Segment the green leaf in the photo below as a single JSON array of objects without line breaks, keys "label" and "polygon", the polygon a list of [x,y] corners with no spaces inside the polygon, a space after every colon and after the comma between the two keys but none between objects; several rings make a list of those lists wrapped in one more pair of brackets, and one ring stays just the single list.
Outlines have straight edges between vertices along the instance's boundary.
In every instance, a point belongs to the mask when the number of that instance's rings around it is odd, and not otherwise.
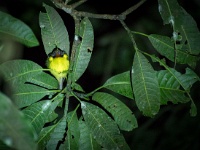
[{"label": "green leaf", "polygon": [[148,54],[146,52],[145,54],[149,56],[153,59],[153,61],[159,62],[161,66],[165,67],[165,68],[169,73],[170,74],[175,78],[176,78],[177,81],[184,90],[189,98],[191,102],[191,107],[190,111],[191,115],[192,116],[196,115],[197,111],[196,112],[196,107],[189,92],[190,87],[191,87],[194,82],[199,81],[199,77],[191,70],[189,68],[188,72],[186,68],[186,72],[185,74],[180,76],[180,73],[176,73],[178,72],[174,69],[167,66],[163,61],[156,57]]},{"label": "green leaf", "polygon": [[39,87],[39,86],[28,84],[21,84],[17,86],[19,87],[15,89],[13,97],[17,106],[20,108],[31,105],[33,103],[38,101],[45,96],[50,94],[50,92],[54,93],[56,93],[52,91],[48,91],[47,89]]},{"label": "green leaf", "polygon": [[66,143],[68,144],[66,144],[69,150],[70,149],[74,150],[78,149],[78,144],[80,135],[79,126],[77,115],[76,112],[77,114],[77,109],[75,109],[75,110],[68,113],[67,116],[68,127],[67,136],[67,141]]},{"label": "green leaf", "polygon": [[89,63],[92,53],[93,50],[94,36],[92,24],[90,22],[88,18],[84,18],[81,22],[80,26],[79,35],[81,38],[80,44],[76,50],[76,54],[75,59],[73,71],[73,81],[76,82],[82,75],[85,71]]},{"label": "green leaf", "polygon": [[47,144],[51,137],[51,135],[56,127],[58,125],[57,124],[43,128],[39,135],[37,143],[38,145],[38,150],[44,150]]},{"label": "green leaf", "polygon": [[187,51],[185,51],[177,49],[176,52],[176,58],[175,58],[175,52],[174,43],[169,37],[165,36],[158,35],[152,34],[148,36],[148,37],[154,47],[160,54],[164,56],[170,60],[174,62],[175,60],[176,59],[177,62],[178,63],[183,64],[187,64],[191,66],[193,68],[195,68],[197,62],[200,58],[191,54]]},{"label": "green leaf", "polygon": [[44,100],[33,104],[30,106],[26,108],[22,111],[25,115],[26,117],[33,126],[37,134],[40,132],[44,125],[47,121],[49,112],[49,109],[51,105],[51,101],[49,100]]},{"label": "green leaf", "polygon": [[[185,96],[186,92],[185,91],[180,89],[180,85],[176,78],[166,70],[162,70],[157,73],[159,84],[161,95],[161,104],[167,104],[168,101],[170,101],[174,103],[175,104],[179,103],[177,102],[184,103],[189,101],[189,98]],[[179,78],[181,75],[180,73],[175,70],[174,69],[174,73],[176,73]]]},{"label": "green leaf", "polygon": [[[42,150],[44,150],[46,146],[46,145],[49,140],[51,136],[51,134],[54,130],[57,125],[57,124],[43,128],[41,132],[39,133],[39,137],[37,141],[38,145],[38,148]],[[56,115],[54,111],[61,101],[63,100],[64,96],[63,94],[59,94],[57,95],[54,97],[53,96],[52,102],[49,108],[49,110],[47,115],[48,119],[49,122],[49,120],[51,121],[55,119],[54,117],[57,117],[57,113]]]},{"label": "green leaf", "polygon": [[[31,47],[38,46],[39,44],[39,43],[33,32],[25,23],[14,17],[6,13],[0,11],[0,33],[1,37],[8,38],[12,38],[17,41],[25,45],[26,46]],[[7,36],[9,37],[6,37]]]},{"label": "green leaf", "polygon": [[91,134],[89,129],[85,122],[86,121],[79,120],[79,125],[80,135],[79,146],[79,150],[101,150],[101,146],[99,145],[98,144]]},{"label": "green leaf", "polygon": [[120,129],[125,131],[129,131],[133,130],[133,129],[138,127],[136,118],[135,117],[132,111],[123,103],[115,97],[109,94],[101,92],[98,92],[93,95],[92,99],[102,105],[113,117],[115,121],[118,125]]},{"label": "green leaf", "polygon": [[59,116],[58,115],[57,112],[56,114],[54,110],[58,107],[60,103],[62,103],[64,98],[64,94],[58,93],[60,94],[58,94],[54,97],[52,99],[53,103],[52,101],[51,105],[49,109],[51,110],[49,110],[48,119],[50,121],[52,121]]},{"label": "green leaf", "polygon": [[46,8],[46,13],[44,13],[40,12],[39,17],[40,28],[41,28],[42,39],[44,46],[46,54],[48,54],[56,47],[57,47],[64,51],[69,55],[69,39],[67,30],[61,17],[60,16],[53,7],[44,4],[45,10]]},{"label": "green leaf", "polygon": [[54,130],[53,131],[52,133],[51,131],[50,138],[50,139],[47,144],[46,148],[49,150],[55,150],[58,144],[58,142],[62,141],[64,137],[65,132],[66,132],[65,130],[67,126],[67,123],[66,118],[62,118],[56,125]]},{"label": "green leaf", "polygon": [[193,101],[192,100],[191,104],[190,108],[191,106],[190,112],[191,116],[195,117],[197,114],[197,108]]},{"label": "green leaf", "polygon": [[200,81],[200,79],[194,71],[189,68],[186,68],[186,73],[184,75],[180,76],[181,84],[184,89],[184,90],[189,91],[190,91],[190,89],[192,86],[196,81]]},{"label": "green leaf", "polygon": [[42,73],[42,67],[35,63],[31,61],[27,60],[10,60],[12,61],[8,61],[0,65],[0,74],[2,74],[5,79],[6,80],[10,82],[14,85],[22,83],[24,83],[29,79]]},{"label": "green leaf", "polygon": [[133,99],[133,92],[131,86],[130,71],[126,71],[128,72],[124,72],[114,76],[107,80],[103,86],[102,87],[109,89],[117,93],[127,97]]},{"label": "green leaf", "polygon": [[162,18],[165,24],[171,24],[173,28],[173,38],[175,42],[177,41],[181,44],[177,44],[177,46],[182,47],[181,50],[185,51],[183,52],[187,51],[191,54],[198,55],[200,52],[199,48],[200,46],[200,33],[198,29],[197,25],[195,21],[192,17],[192,16],[187,13],[178,3],[177,0],[158,0],[159,4],[159,10]]},{"label": "green leaf", "polygon": [[60,145],[60,147],[58,148],[62,149],[66,149],[66,148],[70,150],[78,150],[78,146],[75,140],[74,139],[73,135],[69,129],[67,132],[67,137],[64,143]]},{"label": "green leaf", "polygon": [[151,117],[155,115],[159,111],[160,105],[160,92],[158,82],[158,80],[156,76],[156,73],[146,58],[138,51],[136,51],[134,58],[133,66],[132,71],[132,80],[133,90],[135,97],[136,104],[140,111],[142,111],[145,116],[149,116]]},{"label": "green leaf", "polygon": [[23,114],[14,106],[9,98],[4,95],[5,94],[0,93],[0,136],[0,140],[10,147],[17,149],[24,150],[36,150],[36,145],[34,141],[34,138],[35,134],[32,129],[32,128],[25,118]]},{"label": "green leaf", "polygon": [[50,75],[46,73],[42,72],[42,73],[31,78],[28,78],[27,81],[28,82],[32,83],[36,85],[38,85],[45,88],[50,89],[58,89],[58,82],[55,78]]},{"label": "green leaf", "polygon": [[4,143],[0,140],[0,149],[3,150],[13,150],[13,149]]},{"label": "green leaf", "polygon": [[85,121],[89,129],[92,134],[94,139],[102,146],[106,149],[121,149],[125,150],[129,149],[129,148],[124,138],[120,132],[117,126],[117,125],[103,110],[96,106],[92,104],[85,102],[82,101],[81,103],[82,113]]}]

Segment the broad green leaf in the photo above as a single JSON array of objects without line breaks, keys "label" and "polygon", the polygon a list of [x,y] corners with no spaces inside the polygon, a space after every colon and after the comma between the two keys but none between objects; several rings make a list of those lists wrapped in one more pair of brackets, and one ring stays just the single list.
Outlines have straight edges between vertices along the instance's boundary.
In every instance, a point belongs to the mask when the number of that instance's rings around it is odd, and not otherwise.
[{"label": "broad green leaf", "polygon": [[0,65],[0,74],[4,74],[3,75],[6,81],[8,81],[15,85],[17,84],[24,83],[29,79],[33,77],[42,73],[42,67],[35,63],[31,61],[27,60],[10,60],[12,61],[8,61]]},{"label": "broad green leaf", "polygon": [[93,50],[94,36],[92,24],[90,22],[88,18],[84,18],[81,22],[80,26],[79,35],[81,38],[80,44],[79,45],[77,49],[76,49],[74,66],[73,71],[73,81],[76,82],[82,75],[85,71],[89,63],[92,53]]},{"label": "broad green leaf", "polygon": [[51,135],[56,127],[58,125],[57,124],[43,128],[39,135],[37,142],[38,146],[38,150],[44,150],[47,144],[51,137]]},{"label": "broad green leaf", "polygon": [[[185,91],[180,89],[180,84],[175,77],[166,70],[162,70],[158,72],[157,77],[158,75],[158,79],[161,95],[161,104],[167,104],[168,101],[170,101],[174,103],[175,104],[179,103],[177,102],[184,103],[189,101],[189,98],[185,96],[186,92]],[[174,69],[174,73],[176,73],[179,78],[181,75],[178,71],[177,73]]]},{"label": "broad green leaf", "polygon": [[64,137],[65,132],[66,132],[65,130],[67,126],[67,122],[66,118],[62,118],[56,125],[54,130],[52,131],[54,132],[51,132],[49,141],[48,142],[46,148],[49,150],[55,150],[58,144],[58,142],[62,141]]},{"label": "broad green leaf", "polygon": [[184,89],[184,90],[189,91],[190,91],[190,89],[195,82],[200,81],[200,79],[198,75],[192,70],[190,68],[186,68],[186,70],[185,75],[184,73],[181,77],[180,75],[181,84]]},{"label": "broad green leaf", "polygon": [[22,84],[18,85],[18,89],[17,87],[14,92],[13,97],[17,106],[20,108],[31,105],[33,103],[38,101],[42,98],[47,95],[50,95],[50,93],[56,93],[53,91],[48,91],[47,89],[39,87],[39,86],[28,84]]},{"label": "broad green leaf", "polygon": [[44,13],[40,12],[39,17],[39,22],[41,30],[42,38],[46,54],[48,54],[56,47],[57,47],[64,51],[69,55],[69,39],[67,30],[62,19],[55,9],[52,7],[45,4],[44,3],[45,10],[46,8],[46,13]]},{"label": "broad green leaf", "polygon": [[[1,37],[12,38],[17,41],[25,45],[26,46],[31,47],[38,46],[39,44],[39,43],[33,32],[30,27],[28,27],[25,23],[14,17],[8,14],[1,11],[0,12],[0,33]],[[9,37],[6,37],[7,36]]]},{"label": "broad green leaf", "polygon": [[98,144],[94,139],[88,127],[85,122],[86,121],[79,120],[79,125],[80,135],[79,146],[79,150],[101,150],[101,146],[99,145]]},{"label": "broad green leaf", "polygon": [[64,98],[64,94],[58,93],[60,94],[58,94],[54,97],[52,98],[52,102],[50,107],[49,110],[48,118],[49,122],[52,121],[58,117],[58,115],[54,110],[58,107],[60,103],[62,103]]},{"label": "broad green leaf", "polygon": [[102,87],[109,89],[113,91],[129,98],[133,99],[133,92],[131,86],[130,71],[126,71],[128,72],[124,72],[114,76],[107,80],[103,86]]},{"label": "broad green leaf", "polygon": [[74,139],[73,135],[69,129],[67,132],[67,136],[65,142],[62,144],[61,144],[59,148],[62,149],[66,149],[66,148],[70,150],[78,150],[78,146],[75,139]]},{"label": "broad green leaf", "polygon": [[[51,133],[54,131],[55,127],[59,124],[57,124],[43,128],[39,135],[39,137],[37,141],[38,145],[38,147],[40,150],[44,150],[46,146],[46,145],[49,140],[51,136]],[[54,111],[55,109],[63,99],[64,97],[64,95],[62,94],[58,94],[57,96],[53,97],[52,101],[53,101],[50,106],[49,110],[49,114],[47,115],[48,119],[49,120],[51,121],[55,119],[54,117],[54,116],[55,114],[56,116],[55,117],[57,117]]]},{"label": "broad green leaf", "polygon": [[[199,48],[200,46],[200,33],[198,29],[197,25],[195,21],[192,17],[192,16],[187,13],[178,3],[177,0],[158,0],[159,6],[159,11],[163,20],[165,24],[171,24],[173,28],[173,38],[175,42],[177,47],[182,47],[181,50],[189,52],[191,54],[198,55],[200,52]],[[176,43],[178,40],[179,44]]]},{"label": "broad green leaf", "polygon": [[44,125],[47,121],[49,112],[49,109],[51,105],[51,101],[49,100],[45,100],[35,103],[30,106],[26,108],[22,111],[25,115],[26,117],[33,126],[37,134],[41,131]]},{"label": "broad green leaf", "polygon": [[81,92],[85,92],[83,88],[82,88],[80,84],[76,83],[72,83],[72,89],[74,89]]},{"label": "broad green leaf", "polygon": [[72,149],[74,150],[78,149],[78,144],[80,136],[79,125],[77,116],[76,112],[77,114],[77,109],[75,109],[75,110],[68,113],[67,116],[68,127],[67,136],[66,147],[67,145],[68,149]]},{"label": "broad green leaf", "polygon": [[42,87],[49,89],[58,89],[58,82],[55,78],[50,75],[46,73],[42,72],[42,73],[31,78],[27,79],[27,82],[29,82]]},{"label": "broad green leaf", "polygon": [[[176,59],[176,62],[182,64],[187,64],[194,68],[195,68],[197,62],[200,58],[197,56],[191,54],[187,51],[185,51],[177,49],[176,51],[176,55],[175,54],[174,42],[168,37],[166,36],[151,34],[153,35],[149,35],[148,37],[154,47],[159,53],[167,58],[172,61],[174,61]],[[175,55],[176,57],[175,59]]]},{"label": "broad green leaf", "polygon": [[186,93],[186,94],[189,98],[191,102],[191,111],[190,109],[191,116],[195,116],[197,112],[196,109],[196,107],[189,92],[189,88],[191,87],[194,82],[199,81],[199,78],[193,71],[186,69],[186,73],[184,75],[180,76],[180,73],[176,73],[178,72],[174,69],[169,67],[164,63],[166,62],[164,62],[158,58],[152,55],[150,55],[146,53],[145,54],[151,57],[153,61],[159,62],[161,66],[162,66],[168,71],[170,75],[174,77]]},{"label": "broad green leaf", "polygon": [[115,121],[118,125],[120,129],[126,131],[130,131],[137,127],[138,127],[136,118],[135,117],[132,111],[122,102],[115,97],[109,94],[101,92],[98,92],[93,95],[92,99],[102,105],[113,117]]},{"label": "broad green leaf", "polygon": [[134,58],[133,66],[132,71],[132,82],[133,90],[135,98],[136,104],[140,111],[142,111],[145,116],[149,116],[152,117],[156,114],[158,113],[160,106],[160,92],[158,82],[158,80],[156,76],[156,73],[148,61],[143,55],[143,54],[138,51],[136,51]]},{"label": "broad green leaf", "polygon": [[[50,140],[51,134],[54,130],[58,124],[57,124],[43,128],[39,135],[39,137],[37,143],[38,143],[38,147],[40,150],[44,150],[48,141]],[[50,106],[48,111],[47,118],[48,116],[48,121],[52,121],[53,120],[58,116],[54,111],[61,101],[63,100],[64,96],[63,94],[59,94],[55,96],[52,100],[53,101]]]},{"label": "broad green leaf", "polygon": [[14,106],[9,98],[4,95],[5,94],[0,93],[0,136],[0,140],[10,147],[21,150],[36,150],[36,145],[34,141],[34,138],[35,134],[33,131],[31,126],[25,118],[23,114]]},{"label": "broad green leaf", "polygon": [[191,87],[193,84],[194,83],[199,80],[199,78],[193,71],[188,68],[186,68],[186,73],[182,75],[179,74],[181,73],[178,73],[175,69],[167,67],[168,72],[175,78],[176,78],[177,81],[181,86],[183,88],[185,92],[189,92]]},{"label": "broad green leaf", "polygon": [[129,149],[129,148],[122,134],[120,134],[120,132],[115,121],[110,118],[104,111],[97,106],[94,105],[90,103],[84,102],[82,101],[81,103],[82,113],[87,126],[92,134],[94,139],[102,146],[106,149],[121,149],[125,150]]}]

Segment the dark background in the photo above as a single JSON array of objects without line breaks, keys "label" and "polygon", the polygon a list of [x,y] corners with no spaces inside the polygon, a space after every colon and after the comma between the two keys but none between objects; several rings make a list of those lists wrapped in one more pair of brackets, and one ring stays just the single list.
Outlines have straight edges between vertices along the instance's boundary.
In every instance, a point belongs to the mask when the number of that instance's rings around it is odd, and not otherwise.
[{"label": "dark background", "polygon": [[[136,129],[131,132],[123,132],[126,138],[127,143],[130,145],[131,149],[140,150],[163,150],[168,149],[195,150],[200,149],[199,138],[200,140],[200,122],[199,109],[197,117],[190,117],[189,113],[190,103],[175,105],[170,104],[162,107],[158,115],[153,118],[144,117],[135,107],[130,100],[126,99],[124,100],[133,111],[138,119],[139,128]],[[111,76],[131,69],[134,52],[131,42],[126,32],[118,21],[90,19],[93,25],[95,38],[94,49],[90,63],[88,68],[78,82],[82,85],[86,92],[89,92],[101,85]],[[50,0],[0,0],[0,11],[4,11],[26,23],[33,31],[40,43],[39,46],[32,48],[25,47],[15,42],[8,42],[6,52],[0,51],[0,63],[10,59],[29,59],[46,68],[45,64],[46,56],[41,39],[39,24],[39,12],[44,10],[41,3],[45,3],[54,7]],[[134,31],[150,34],[153,33],[172,36],[172,29],[169,24],[164,26],[158,10],[158,2],[155,0],[147,0],[140,8],[128,15],[125,21],[130,28]],[[112,0],[108,1],[104,0],[95,1],[89,0],[76,10],[89,11],[87,12],[110,14],[119,14],[131,6],[137,3],[139,1],[133,0],[126,0],[120,1]],[[182,0],[178,0],[179,4],[196,20],[199,28],[200,10],[200,0],[194,0],[188,1]],[[74,28],[73,18],[61,10],[56,9],[63,19],[68,30],[71,43],[73,38]],[[137,44],[141,49],[149,52],[150,53],[156,53],[148,41],[148,40],[141,36],[136,35],[135,38]],[[194,101],[198,108],[200,108],[199,98],[200,100],[200,86],[198,81],[192,88],[192,94]],[[195,71],[200,75],[200,65],[198,64]]]}]

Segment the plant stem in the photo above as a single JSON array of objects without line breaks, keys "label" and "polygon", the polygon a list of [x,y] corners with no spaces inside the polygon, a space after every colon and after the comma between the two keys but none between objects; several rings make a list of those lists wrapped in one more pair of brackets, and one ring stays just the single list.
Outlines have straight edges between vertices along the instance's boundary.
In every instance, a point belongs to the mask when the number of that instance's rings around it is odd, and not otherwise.
[{"label": "plant stem", "polygon": [[88,12],[83,11],[79,11],[75,10],[75,8],[86,1],[88,0],[82,0],[78,2],[71,5],[67,5],[67,3],[65,3],[59,0],[51,0],[55,5],[57,8],[61,9],[72,16],[83,17],[93,18],[100,19],[118,20],[125,20],[127,15],[131,13],[141,6],[146,0],[142,0],[133,6],[132,6],[120,14],[115,15],[105,14],[96,14]]},{"label": "plant stem", "polygon": [[134,49],[137,51],[138,50],[137,45],[134,39],[132,32],[128,27],[123,20],[120,20],[120,22],[124,28],[127,32],[133,44]]}]

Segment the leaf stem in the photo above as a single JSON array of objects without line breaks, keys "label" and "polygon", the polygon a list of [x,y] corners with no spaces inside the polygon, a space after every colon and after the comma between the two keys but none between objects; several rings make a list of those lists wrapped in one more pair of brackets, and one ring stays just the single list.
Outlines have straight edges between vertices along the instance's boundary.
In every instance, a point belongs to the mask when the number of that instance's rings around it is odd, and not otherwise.
[{"label": "leaf stem", "polygon": [[137,51],[138,50],[137,45],[133,36],[132,32],[128,27],[123,20],[119,20],[122,25],[127,32],[133,44],[134,49]]}]

